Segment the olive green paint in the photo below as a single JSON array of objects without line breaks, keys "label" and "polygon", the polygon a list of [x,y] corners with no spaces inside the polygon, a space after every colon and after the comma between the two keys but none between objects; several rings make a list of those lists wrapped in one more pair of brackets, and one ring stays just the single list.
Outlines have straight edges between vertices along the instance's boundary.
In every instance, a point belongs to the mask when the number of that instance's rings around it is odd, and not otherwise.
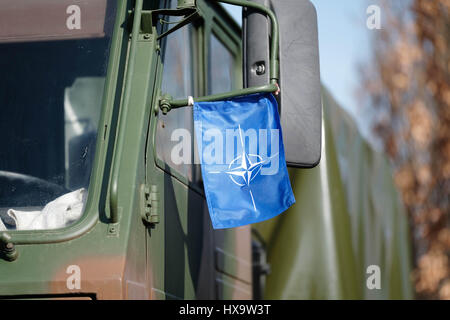
[{"label": "olive green paint", "polygon": [[[70,265],[88,259],[125,259],[124,270],[119,276],[104,265],[104,278],[95,280],[105,284],[110,280],[121,282],[125,276],[131,283],[121,283],[121,289],[114,293],[117,298],[134,298],[127,290],[132,287],[135,293],[142,289],[139,298],[231,298],[238,291],[247,295],[251,289],[250,282],[238,275],[239,263],[233,256],[238,247],[250,244],[237,242],[239,230],[212,230],[202,188],[168,167],[155,154],[155,134],[163,66],[156,28],[144,22],[146,35],[137,27],[142,2],[145,10],[158,9],[157,1],[136,0],[136,10],[133,1],[119,1],[104,92],[95,159],[85,214],[79,222],[67,228],[48,231],[12,231],[7,233],[18,251],[18,257],[13,263],[0,258],[0,296],[29,296],[69,293],[54,289],[53,279]],[[325,154],[320,165],[312,170],[292,169],[290,173],[297,204],[278,218],[255,226],[267,241],[272,272],[267,281],[266,298],[411,298],[410,278],[410,252],[406,219],[394,188],[388,163],[382,156],[375,153],[361,138],[353,124],[328,95],[324,92],[325,120]],[[197,59],[194,64],[197,97],[207,94],[209,37],[213,32],[234,55],[236,60],[236,90],[242,87],[240,28],[215,1],[196,0],[201,18],[194,23]],[[158,189],[159,204],[158,208],[159,222],[151,227],[142,220],[142,186]],[[381,292],[369,291],[365,286],[367,264],[380,264],[383,276]],[[228,253],[216,264],[217,246]],[[79,291],[100,298],[108,297],[92,288],[92,292]],[[348,173],[344,178],[342,159],[346,160]]]}]

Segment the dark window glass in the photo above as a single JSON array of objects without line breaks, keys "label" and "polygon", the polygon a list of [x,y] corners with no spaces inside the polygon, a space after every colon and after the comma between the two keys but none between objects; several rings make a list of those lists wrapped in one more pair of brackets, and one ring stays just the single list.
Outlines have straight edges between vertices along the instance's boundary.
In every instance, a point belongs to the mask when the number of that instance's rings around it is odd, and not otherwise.
[{"label": "dark window glass", "polygon": [[[193,154],[192,150],[193,142],[193,125],[192,108],[187,107],[185,108],[173,109],[167,115],[159,114],[156,141],[156,146],[157,156],[173,169],[184,176],[192,180],[193,176]],[[193,27],[189,25],[180,29],[164,38],[162,57],[163,61],[162,92],[169,94],[175,99],[194,95],[193,52]],[[170,17],[168,21],[177,21],[180,17]],[[176,7],[177,1],[171,1],[171,8]],[[182,145],[188,147],[181,149],[176,146],[181,147]]]},{"label": "dark window glass", "polygon": [[214,94],[228,92],[235,88],[234,80],[235,78],[235,60],[232,54],[218,38],[212,33],[210,40],[209,72],[208,81],[208,94]]},{"label": "dark window glass", "polygon": [[[5,1],[1,0],[0,18],[8,16],[11,21],[6,29],[0,32],[0,219],[10,207],[23,210],[40,210],[52,200],[77,189],[88,188],[93,162],[104,85],[115,13],[115,1],[83,1],[77,8],[69,7],[73,2],[40,0],[32,1]],[[25,28],[23,23],[33,24]],[[80,15],[71,17],[79,10]]]}]

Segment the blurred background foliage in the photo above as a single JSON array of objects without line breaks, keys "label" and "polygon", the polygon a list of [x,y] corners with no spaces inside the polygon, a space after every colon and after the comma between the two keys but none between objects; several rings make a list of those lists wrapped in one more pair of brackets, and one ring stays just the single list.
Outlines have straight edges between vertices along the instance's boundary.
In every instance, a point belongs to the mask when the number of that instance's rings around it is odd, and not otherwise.
[{"label": "blurred background foliage", "polygon": [[409,1],[382,1],[382,29],[375,33],[372,40],[372,60],[361,66],[360,71],[362,79],[359,93],[366,111],[371,114],[371,124],[376,137],[391,160],[394,170],[395,183],[400,191],[408,215],[413,246],[413,275],[416,297],[420,299],[450,299],[450,120],[450,0],[413,0]]}]

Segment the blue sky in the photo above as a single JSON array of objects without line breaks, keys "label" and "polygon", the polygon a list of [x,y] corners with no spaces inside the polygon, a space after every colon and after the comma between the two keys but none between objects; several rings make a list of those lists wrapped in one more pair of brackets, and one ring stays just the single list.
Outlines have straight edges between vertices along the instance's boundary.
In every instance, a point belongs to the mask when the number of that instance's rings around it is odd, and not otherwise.
[{"label": "blue sky", "polygon": [[316,7],[318,19],[321,73],[322,81],[342,106],[356,116],[360,110],[357,100],[355,96],[360,80],[358,69],[358,65],[362,65],[367,62],[370,57],[370,41],[371,33],[376,31],[369,30],[366,25],[367,17],[366,11],[369,4],[367,0],[311,0]]},{"label": "blue sky", "polygon": [[[370,39],[372,31],[366,27],[367,16],[366,11],[370,3],[366,0],[311,0],[317,10],[318,19],[321,74],[322,82],[331,92],[339,103],[347,110],[357,118],[362,119],[358,115],[361,110],[358,105],[355,95],[358,88],[359,80],[359,75],[357,67],[367,61],[370,56]],[[227,6],[231,14],[239,20],[241,19],[241,11],[239,7],[233,6]],[[371,3],[378,3],[376,0]]]}]

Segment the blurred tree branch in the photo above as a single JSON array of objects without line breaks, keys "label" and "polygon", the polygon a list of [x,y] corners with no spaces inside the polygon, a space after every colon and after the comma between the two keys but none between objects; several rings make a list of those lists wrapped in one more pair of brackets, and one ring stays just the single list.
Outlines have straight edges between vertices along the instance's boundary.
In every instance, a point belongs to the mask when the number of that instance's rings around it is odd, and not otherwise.
[{"label": "blurred tree branch", "polygon": [[450,299],[450,149],[450,0],[413,0],[409,1],[384,1],[382,10],[383,28],[379,30],[373,40],[373,65],[361,69],[363,83],[361,91],[368,105],[376,111],[373,121],[374,132],[381,140],[385,150],[392,160],[395,168],[395,181],[400,190],[409,215],[414,242],[415,264],[414,280],[418,298],[431,298]]}]

